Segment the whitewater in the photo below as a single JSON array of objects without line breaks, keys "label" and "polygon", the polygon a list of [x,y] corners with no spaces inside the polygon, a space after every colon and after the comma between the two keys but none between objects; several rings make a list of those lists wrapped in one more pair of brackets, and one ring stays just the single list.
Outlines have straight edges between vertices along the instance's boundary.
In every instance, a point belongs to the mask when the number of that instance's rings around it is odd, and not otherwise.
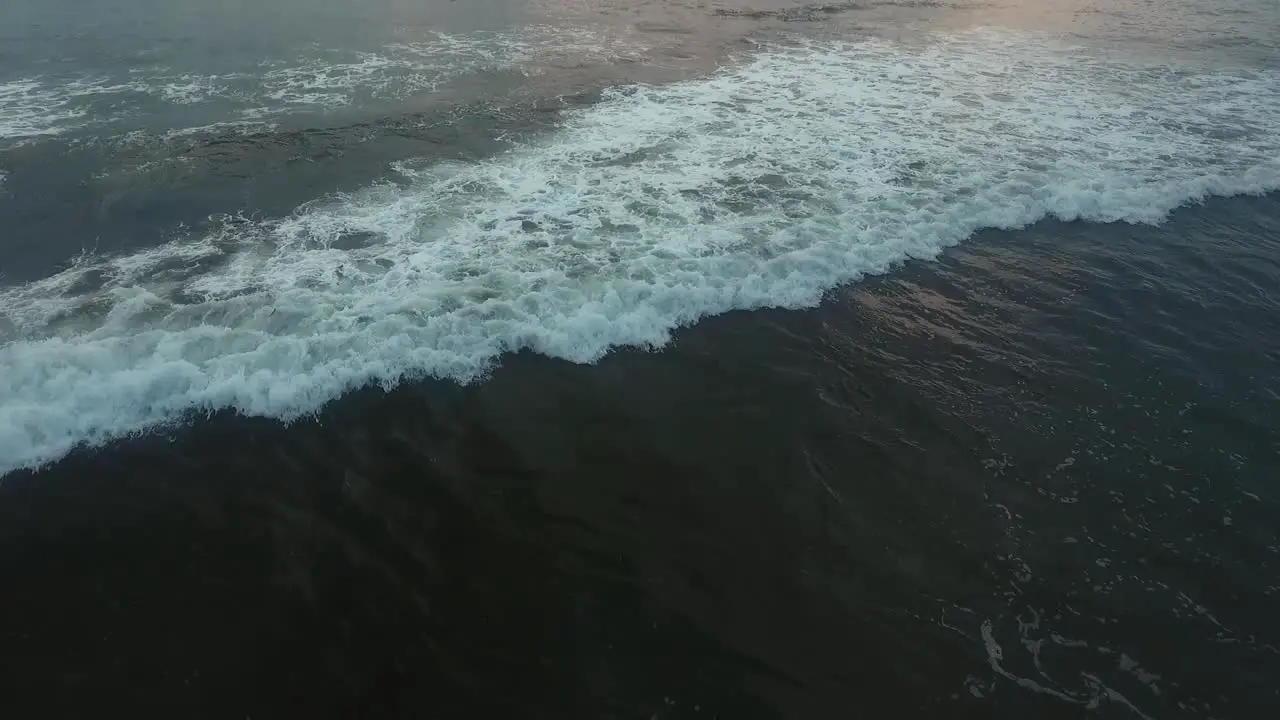
[{"label": "whitewater", "polygon": [[1205,198],[1280,190],[1280,72],[1260,68],[1176,66],[1069,45],[1050,35],[977,29],[908,45],[881,39],[771,42],[711,76],[668,85],[613,87],[596,105],[564,113],[556,131],[479,162],[435,164],[409,159],[395,165],[395,179],[307,203],[288,216],[269,219],[221,218],[216,231],[112,258],[86,253],[57,275],[0,290],[0,473],[39,467],[70,452],[221,409],[289,421],[308,415],[348,390],[430,376],[467,383],[482,379],[504,353],[527,350],[574,362],[594,362],[616,346],[662,347],[676,328],[731,310],[812,307],[830,289],[914,260],[929,260],[982,229],[1015,229],[1049,217],[1067,221],[1159,223],[1176,207]]}]

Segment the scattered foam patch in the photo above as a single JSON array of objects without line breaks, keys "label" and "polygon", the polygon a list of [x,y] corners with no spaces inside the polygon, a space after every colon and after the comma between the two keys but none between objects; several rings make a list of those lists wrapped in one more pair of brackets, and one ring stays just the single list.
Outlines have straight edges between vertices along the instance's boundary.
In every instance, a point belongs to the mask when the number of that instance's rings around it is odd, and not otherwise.
[{"label": "scattered foam patch", "polygon": [[101,77],[36,77],[0,84],[0,141],[56,135],[87,128],[94,129],[170,107],[200,105],[226,114],[218,123],[274,118],[301,110],[332,110],[365,100],[399,100],[433,91],[466,75],[485,71],[508,70],[537,75],[545,63],[571,58],[597,63],[641,58],[646,48],[630,37],[588,28],[568,29],[534,25],[515,31],[463,35],[435,34],[422,41],[389,45],[376,52],[327,51],[309,57],[264,60],[254,70],[216,75],[178,74],[164,68],[134,68],[124,80]]},{"label": "scattered foam patch", "polygon": [[30,78],[0,84],[0,140],[10,138],[27,138],[60,133],[65,126],[82,121],[88,112],[87,108],[72,101],[73,97],[88,97],[112,89],[105,81],[93,81],[53,85],[43,83],[37,78]]},{"label": "scattered foam patch", "polygon": [[400,164],[402,183],[316,200],[288,217],[265,221],[226,217],[216,233],[116,258],[83,257],[60,275],[0,291],[0,398],[0,471],[39,466],[81,445],[95,445],[200,412],[224,408],[287,420],[310,413],[348,389],[431,375],[468,382],[482,377],[503,353],[526,349],[575,362],[593,362],[618,345],[661,347],[676,327],[734,309],[813,306],[828,289],[915,258],[930,259],[981,228],[1018,228],[1046,217],[1104,222],[1158,223],[1175,207],[1207,197],[1280,189],[1280,74],[1270,70],[1198,71],[1128,63],[1032,35],[985,31],[940,38],[925,48],[880,41],[779,45],[709,78],[661,87],[619,87],[593,107],[566,113],[560,129],[539,141],[476,164]]}]

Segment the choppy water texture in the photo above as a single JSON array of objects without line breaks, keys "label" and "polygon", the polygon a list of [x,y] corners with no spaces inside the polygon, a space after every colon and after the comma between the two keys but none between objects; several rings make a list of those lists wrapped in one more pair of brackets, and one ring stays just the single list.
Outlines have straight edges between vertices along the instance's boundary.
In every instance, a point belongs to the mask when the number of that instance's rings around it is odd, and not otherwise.
[{"label": "choppy water texture", "polygon": [[1280,12],[1266,2],[878,3],[697,2],[259,3],[241,8],[122,0],[112,13],[64,1],[0,14],[0,518],[4,667],[45,715],[148,699],[181,714],[474,715],[621,717],[1075,717],[1271,717],[1280,707],[1280,629],[1275,620],[1280,330],[1273,288],[1280,276]]}]

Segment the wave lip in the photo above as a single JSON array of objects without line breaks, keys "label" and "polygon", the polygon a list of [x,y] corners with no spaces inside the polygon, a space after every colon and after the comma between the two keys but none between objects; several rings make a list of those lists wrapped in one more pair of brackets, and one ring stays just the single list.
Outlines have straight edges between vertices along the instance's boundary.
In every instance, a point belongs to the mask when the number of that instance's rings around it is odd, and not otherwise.
[{"label": "wave lip", "polygon": [[82,444],[93,445],[179,419],[187,413],[224,409],[291,420],[358,386],[429,376],[475,381],[505,352],[526,349],[576,362],[593,362],[618,345],[662,346],[675,328],[732,309],[812,306],[829,289],[915,258],[929,259],[982,228],[1018,228],[1045,218],[1158,224],[1177,206],[1207,197],[1280,190],[1280,74],[1257,70],[1197,71],[1102,60],[1034,35],[984,31],[941,38],[924,50],[878,41],[777,45],[711,77],[662,87],[618,87],[596,106],[568,113],[557,133],[477,164],[401,167],[409,181],[314,201],[287,218],[256,222],[228,218],[217,233],[117,258],[84,258],[60,275],[0,291],[0,333],[7,322],[15,339],[0,347],[0,472],[43,464]]}]

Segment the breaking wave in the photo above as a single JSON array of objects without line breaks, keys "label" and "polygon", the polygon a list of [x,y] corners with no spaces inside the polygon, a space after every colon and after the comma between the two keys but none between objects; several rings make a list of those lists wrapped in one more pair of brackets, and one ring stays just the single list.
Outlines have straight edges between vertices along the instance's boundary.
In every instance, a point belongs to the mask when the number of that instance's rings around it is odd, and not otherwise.
[{"label": "breaking wave", "polygon": [[1280,75],[1256,70],[1198,72],[1097,57],[1031,34],[983,31],[938,38],[926,48],[879,41],[775,45],[711,77],[659,87],[618,87],[595,106],[567,113],[556,133],[475,164],[401,163],[406,181],[310,202],[291,216],[259,222],[227,218],[217,232],[114,258],[85,257],[55,276],[0,291],[0,472],[42,465],[75,448],[142,431],[200,412],[226,408],[289,421],[354,388],[429,376],[475,381],[504,353],[525,349],[576,362],[592,362],[619,345],[662,346],[675,328],[732,309],[812,306],[830,288],[914,259],[929,259],[982,228],[1017,228],[1047,217],[1100,222],[1158,223],[1177,206],[1209,197],[1280,189]]}]

